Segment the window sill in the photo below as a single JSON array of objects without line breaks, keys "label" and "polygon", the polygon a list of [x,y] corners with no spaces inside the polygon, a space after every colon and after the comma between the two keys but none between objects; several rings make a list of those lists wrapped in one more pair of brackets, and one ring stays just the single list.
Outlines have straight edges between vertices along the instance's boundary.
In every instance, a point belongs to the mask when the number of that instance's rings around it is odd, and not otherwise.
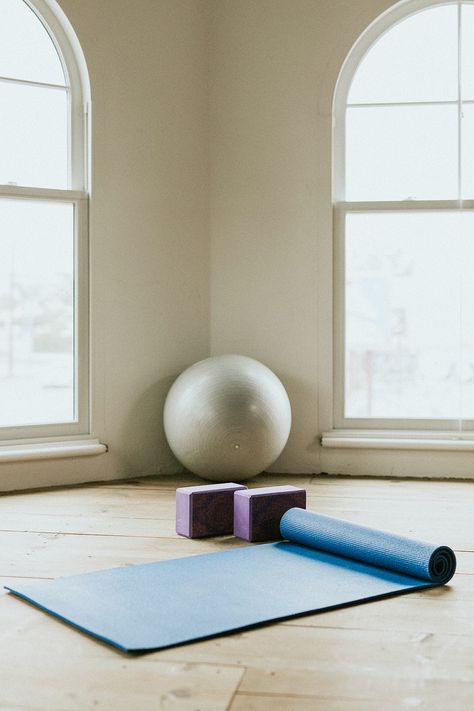
[{"label": "window sill", "polygon": [[85,456],[94,456],[107,453],[107,446],[96,440],[75,440],[28,444],[11,444],[0,445],[0,463],[20,461],[30,461],[44,459],[50,459],[73,458]]},{"label": "window sill", "polygon": [[321,434],[321,446],[328,448],[384,449],[399,450],[433,450],[456,451],[474,451],[474,437],[473,433],[462,434],[441,432],[412,433],[408,432],[390,432],[334,430]]}]

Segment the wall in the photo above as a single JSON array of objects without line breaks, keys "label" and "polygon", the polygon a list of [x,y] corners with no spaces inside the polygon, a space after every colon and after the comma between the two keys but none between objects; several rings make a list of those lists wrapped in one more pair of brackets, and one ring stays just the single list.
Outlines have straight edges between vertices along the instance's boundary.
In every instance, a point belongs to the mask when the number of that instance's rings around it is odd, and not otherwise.
[{"label": "wall", "polygon": [[332,230],[331,185],[332,95],[345,56],[364,29],[393,3],[381,0],[212,0],[210,65],[211,69],[211,353],[241,352],[262,360],[277,372],[288,389],[295,419],[287,448],[271,470],[283,472],[321,472],[418,476],[474,476],[474,466],[471,453],[349,450],[322,449],[319,444],[319,433],[332,428]]},{"label": "wall", "polygon": [[206,4],[197,0],[59,0],[82,45],[91,79],[93,142],[91,225],[92,313],[95,362],[93,373],[95,384],[95,436],[110,446],[109,453],[96,457],[0,465],[0,488],[6,489],[85,480],[173,472],[180,470],[164,439],[161,416],[163,402],[171,381],[184,367],[208,354],[209,332],[208,177],[208,118],[207,105]]},{"label": "wall", "polygon": [[294,420],[289,443],[272,470],[291,473],[329,471],[335,473],[438,476],[449,474],[473,476],[472,456],[464,453],[321,450],[318,435],[331,427],[332,321],[331,105],[334,86],[343,60],[360,33],[392,2],[385,0],[77,0],[59,0],[81,42],[89,67],[93,100],[93,198],[91,220],[95,403],[97,415],[94,433],[111,447],[108,454],[93,458],[0,466],[0,489],[60,482],[177,472],[180,468],[165,443],[160,413],[168,387],[179,370],[210,353],[240,352],[263,360],[281,376],[292,401]]},{"label": "wall", "polygon": [[365,0],[357,3],[340,0],[216,0],[213,4],[212,20],[211,79],[211,229],[212,251],[211,284],[211,353],[240,351],[264,361],[278,373],[287,388],[292,403],[294,420],[290,440],[274,471],[320,471],[319,434],[325,414],[320,411],[320,392],[331,385],[320,376],[330,367],[331,353],[324,347],[328,342],[327,326],[330,309],[331,161],[331,111],[332,93],[341,64],[357,36],[386,3]]}]

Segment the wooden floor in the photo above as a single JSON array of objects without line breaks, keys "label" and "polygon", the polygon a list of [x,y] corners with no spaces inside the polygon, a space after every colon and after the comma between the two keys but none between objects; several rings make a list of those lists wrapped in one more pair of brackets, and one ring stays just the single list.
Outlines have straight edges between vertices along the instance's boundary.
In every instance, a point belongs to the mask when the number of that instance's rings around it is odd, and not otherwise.
[{"label": "wooden floor", "polygon": [[[449,586],[297,619],[230,636],[136,657],[121,653],[78,632],[4,591],[0,592],[0,710],[80,711],[90,709],[146,711],[175,709],[209,711],[389,711],[396,709],[425,709],[431,711],[469,711],[474,708],[474,483],[311,477],[265,477],[255,480],[252,485],[292,483],[307,487],[309,509],[453,546],[458,554],[458,572]],[[17,578],[48,578],[229,548],[242,543],[230,537],[194,542],[174,535],[174,495],[176,486],[198,482],[163,478],[0,496],[0,581],[2,585]]]}]

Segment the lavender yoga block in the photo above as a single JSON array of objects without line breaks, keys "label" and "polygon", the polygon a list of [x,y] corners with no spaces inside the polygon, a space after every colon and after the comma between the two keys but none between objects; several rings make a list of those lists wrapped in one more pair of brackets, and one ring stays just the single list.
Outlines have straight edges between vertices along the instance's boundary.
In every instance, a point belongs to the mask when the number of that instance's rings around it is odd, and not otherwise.
[{"label": "lavender yoga block", "polygon": [[216,535],[223,535],[232,533],[233,529],[234,507],[234,492],[247,489],[244,485],[232,483],[181,487],[176,490],[176,533],[191,538],[195,538]]},{"label": "lavender yoga block", "polygon": [[280,519],[288,509],[296,507],[306,509],[306,490],[292,485],[248,489],[243,491],[237,491],[234,496],[234,534],[239,537],[251,542],[280,539]]}]

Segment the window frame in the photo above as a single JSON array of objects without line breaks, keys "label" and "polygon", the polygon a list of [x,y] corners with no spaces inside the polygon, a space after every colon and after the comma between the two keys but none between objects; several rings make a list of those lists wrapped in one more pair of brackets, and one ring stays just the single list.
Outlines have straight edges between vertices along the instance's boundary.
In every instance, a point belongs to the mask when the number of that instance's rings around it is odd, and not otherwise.
[{"label": "window frame", "polygon": [[[333,101],[333,161],[332,184],[333,234],[333,389],[333,429],[346,432],[348,436],[381,437],[385,432],[395,439],[404,435],[414,438],[427,435],[436,438],[472,439],[474,435],[474,420],[414,418],[351,418],[345,416],[345,222],[347,214],[355,212],[375,213],[388,212],[470,211],[474,210],[474,199],[430,200],[345,201],[345,140],[347,99],[352,80],[364,56],[378,39],[400,21],[418,12],[432,7],[449,5],[462,6],[463,0],[447,2],[443,0],[406,0],[390,9],[374,20],[359,38],[345,59],[336,84]],[[440,103],[457,103],[460,117],[461,103],[459,85],[457,102],[435,102]],[[457,145],[459,166],[461,162],[461,145]],[[387,105],[405,105],[409,102],[391,102]],[[458,168],[458,188],[460,197],[460,168]],[[460,27],[460,12],[458,12],[458,32]],[[460,49],[458,49],[458,64],[460,61]],[[459,137],[461,132],[458,124]]]},{"label": "window frame", "polygon": [[[73,285],[74,293],[74,386],[75,421],[0,428],[0,445],[82,439],[91,433],[90,386],[89,247],[90,146],[90,89],[86,64],[79,42],[65,15],[56,3],[49,0],[23,0],[43,25],[55,47],[64,71],[68,105],[68,189],[56,189],[0,184],[0,199],[29,200],[58,203],[65,202],[73,205],[74,263]],[[39,86],[53,86],[46,83],[10,79],[14,82]]]}]

